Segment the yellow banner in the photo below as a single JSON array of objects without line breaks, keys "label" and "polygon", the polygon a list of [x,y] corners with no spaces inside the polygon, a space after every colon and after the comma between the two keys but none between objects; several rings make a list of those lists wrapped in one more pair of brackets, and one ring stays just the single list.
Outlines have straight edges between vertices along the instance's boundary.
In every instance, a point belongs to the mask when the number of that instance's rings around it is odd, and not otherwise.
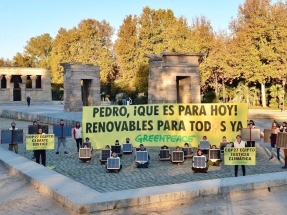
[{"label": "yellow banner", "polygon": [[235,103],[231,104],[164,104],[142,105],[116,106],[83,106],[82,122],[84,138],[89,136],[94,148],[100,149],[107,145],[114,144],[115,140],[119,140],[123,144],[128,136],[135,147],[142,143],[146,146],[160,146],[165,145],[174,147],[178,145],[182,147],[185,142],[189,143],[191,147],[196,147],[205,135],[212,145],[219,146],[223,136],[227,136],[227,141],[235,141],[236,134],[240,134],[240,129],[247,126],[248,108],[247,104],[237,104]]},{"label": "yellow banner", "polygon": [[224,164],[227,165],[256,165],[256,149],[255,147],[237,148],[229,147],[225,147],[224,150]]},{"label": "yellow banner", "polygon": [[26,150],[32,150],[49,149],[54,149],[54,134],[27,134],[26,137]]}]

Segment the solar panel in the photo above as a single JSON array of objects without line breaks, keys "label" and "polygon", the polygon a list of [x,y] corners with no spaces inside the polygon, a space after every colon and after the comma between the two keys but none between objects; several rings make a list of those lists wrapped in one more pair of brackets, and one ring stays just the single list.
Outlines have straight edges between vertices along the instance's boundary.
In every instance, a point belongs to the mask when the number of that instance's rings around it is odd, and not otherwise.
[{"label": "solar panel", "polygon": [[115,153],[119,154],[121,153],[121,145],[112,145],[111,147],[111,151],[113,152],[117,152]]},{"label": "solar panel", "polygon": [[[1,130],[1,144],[11,144],[12,142],[12,130]],[[13,143],[18,144],[22,144],[23,142],[23,129],[19,129],[17,130],[13,130]]]},{"label": "solar panel", "polygon": [[286,148],[287,146],[287,133],[285,132],[278,132],[277,141],[276,146],[279,148]]},{"label": "solar panel", "polygon": [[28,125],[28,134],[37,134],[38,130],[40,127],[43,131],[43,133],[48,134],[49,132],[49,126],[47,125],[39,125],[39,126],[38,128],[38,125]]},{"label": "solar panel", "polygon": [[146,151],[137,151],[136,154],[136,158],[137,162],[147,162],[148,160],[148,152]]},{"label": "solar panel", "polygon": [[84,142],[82,143],[83,149],[86,144],[88,146],[86,147],[91,149],[91,142]]},{"label": "solar panel", "polygon": [[120,158],[116,157],[118,158],[108,158],[107,161],[107,169],[120,169]]},{"label": "solar panel", "polygon": [[88,148],[80,148],[79,151],[79,158],[91,158],[91,151],[90,150],[92,149]]},{"label": "solar panel", "polygon": [[196,168],[206,168],[206,157],[204,156],[194,156],[193,159],[193,164],[192,166]]},{"label": "solar panel", "polygon": [[107,160],[111,155],[111,151],[108,149],[103,149],[102,151],[101,149],[100,161],[107,161]]},{"label": "solar panel", "polygon": [[161,149],[160,152],[159,156],[159,160],[170,160],[170,153],[169,149]]},{"label": "solar panel", "polygon": [[201,140],[203,141],[200,141],[199,148],[202,149],[210,149],[210,142],[205,140]]},{"label": "solar panel", "polygon": [[253,129],[247,128],[241,128],[241,134],[242,140],[249,141],[258,141],[262,140],[260,138],[260,134],[261,132],[259,128],[251,128]]},{"label": "solar panel", "polygon": [[184,155],[183,151],[173,151],[172,154],[172,162],[184,162]]},{"label": "solar panel", "polygon": [[193,155],[193,149],[190,147],[186,147],[182,148],[183,153],[184,151],[184,157],[186,158],[194,156]]},{"label": "solar panel", "polygon": [[53,132],[56,138],[57,137],[72,137],[72,127],[70,126],[66,126],[54,125],[53,128]]},{"label": "solar panel", "polygon": [[126,152],[132,152],[133,150],[132,144],[128,143],[124,143],[122,146],[124,147],[122,147],[123,149],[121,150],[125,153]]},{"label": "solar panel", "polygon": [[221,156],[220,149],[210,149],[209,152],[209,159],[213,162],[218,161],[216,160],[221,160]]}]

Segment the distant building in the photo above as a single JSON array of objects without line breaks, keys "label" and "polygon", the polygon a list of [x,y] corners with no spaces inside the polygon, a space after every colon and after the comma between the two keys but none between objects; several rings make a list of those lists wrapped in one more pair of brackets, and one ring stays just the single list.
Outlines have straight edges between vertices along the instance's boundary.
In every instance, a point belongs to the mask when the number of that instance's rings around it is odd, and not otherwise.
[{"label": "distant building", "polygon": [[26,101],[27,96],[30,96],[32,102],[37,101],[52,101],[51,90],[51,82],[50,73],[48,69],[40,68],[34,68],[12,67],[0,67],[0,77],[1,81],[0,96],[0,102],[19,101]]}]

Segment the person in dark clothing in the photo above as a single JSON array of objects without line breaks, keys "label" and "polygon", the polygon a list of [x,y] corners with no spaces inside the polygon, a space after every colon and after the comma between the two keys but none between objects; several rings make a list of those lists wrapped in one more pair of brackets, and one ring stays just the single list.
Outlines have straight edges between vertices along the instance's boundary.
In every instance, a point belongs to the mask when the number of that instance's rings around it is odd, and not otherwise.
[{"label": "person in dark clothing", "polygon": [[[40,150],[35,150],[36,163],[40,164],[40,156],[41,158],[41,162],[43,166],[46,166],[46,150],[44,149],[38,149]],[[42,129],[41,128],[37,130],[39,131],[36,133],[41,135],[44,134]]]},{"label": "person in dark clothing", "polygon": [[27,103],[28,106],[29,108],[30,104],[31,99],[29,95],[27,98]]}]

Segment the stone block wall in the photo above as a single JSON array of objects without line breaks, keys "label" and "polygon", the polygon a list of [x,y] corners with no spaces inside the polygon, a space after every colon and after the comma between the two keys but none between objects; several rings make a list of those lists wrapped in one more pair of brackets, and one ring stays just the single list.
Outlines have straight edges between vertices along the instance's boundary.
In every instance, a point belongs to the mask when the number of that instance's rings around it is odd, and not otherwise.
[{"label": "stone block wall", "polygon": [[154,55],[148,54],[144,56],[149,58],[149,65],[150,69],[149,74],[148,99],[148,104],[163,103],[200,103],[200,86],[199,69],[200,59],[205,55],[203,54],[177,53],[163,53],[160,55]]},{"label": "stone block wall", "polygon": [[[100,77],[100,69],[98,66],[94,66],[90,64],[74,63],[64,63],[60,64],[64,67],[64,111],[82,111],[83,105],[92,106],[101,105]],[[83,94],[82,93],[83,88]]]},{"label": "stone block wall", "polygon": [[[14,84],[12,80],[14,75],[20,77],[19,83],[19,87],[21,90],[21,101],[26,101],[26,96],[30,96],[32,100],[30,101],[39,101],[43,102],[52,100],[51,86],[51,82],[50,73],[48,69],[42,68],[34,68],[14,67],[0,67],[0,75],[1,81],[5,76],[6,82],[6,88],[0,88],[0,101],[6,102],[10,101],[14,101],[13,96]],[[32,83],[32,88],[26,88],[27,75],[31,77]],[[41,88],[36,88],[36,77],[41,75]]]}]

